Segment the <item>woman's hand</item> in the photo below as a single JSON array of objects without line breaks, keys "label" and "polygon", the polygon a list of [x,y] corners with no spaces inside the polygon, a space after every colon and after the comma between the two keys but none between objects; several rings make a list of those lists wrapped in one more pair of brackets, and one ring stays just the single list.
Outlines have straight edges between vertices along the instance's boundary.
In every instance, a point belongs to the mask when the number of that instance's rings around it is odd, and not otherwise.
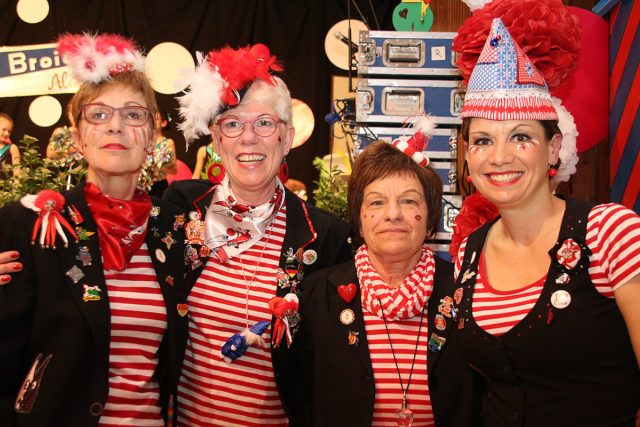
[{"label": "woman's hand", "polygon": [[11,279],[10,274],[16,272],[21,271],[23,267],[21,263],[12,261],[16,260],[20,256],[19,252],[15,251],[7,251],[5,252],[0,252],[0,285],[4,285],[10,283]]}]

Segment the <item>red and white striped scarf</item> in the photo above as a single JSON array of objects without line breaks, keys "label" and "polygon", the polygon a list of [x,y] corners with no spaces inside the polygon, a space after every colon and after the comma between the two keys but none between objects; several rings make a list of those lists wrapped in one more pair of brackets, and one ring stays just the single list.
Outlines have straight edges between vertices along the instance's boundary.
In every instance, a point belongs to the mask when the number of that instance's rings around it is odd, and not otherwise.
[{"label": "red and white striped scarf", "polygon": [[355,262],[358,278],[360,283],[363,308],[379,317],[385,316],[388,321],[396,321],[411,318],[419,315],[432,292],[435,269],[435,261],[431,249],[425,244],[423,245],[421,258],[406,277],[401,285],[392,290],[370,263],[367,246],[363,244],[358,250],[355,257]]}]

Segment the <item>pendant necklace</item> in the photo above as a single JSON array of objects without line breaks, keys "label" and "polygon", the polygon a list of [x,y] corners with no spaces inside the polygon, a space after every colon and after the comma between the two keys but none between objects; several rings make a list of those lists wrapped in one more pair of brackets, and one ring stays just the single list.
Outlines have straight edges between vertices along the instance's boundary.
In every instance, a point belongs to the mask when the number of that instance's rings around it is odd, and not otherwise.
[{"label": "pendant necklace", "polygon": [[385,327],[393,357],[395,363],[400,385],[403,395],[401,408],[396,411],[396,421],[398,426],[403,427],[407,427],[411,426],[414,418],[412,411],[408,407],[407,394],[409,390],[412,375],[415,363],[420,336],[426,304],[422,308],[419,326],[413,358],[410,372],[406,388],[404,387],[401,376],[398,363],[392,343],[381,301],[378,299]]},{"label": "pendant necklace", "polygon": [[245,286],[246,291],[245,306],[245,318],[246,328],[249,329],[249,293],[254,279],[260,267],[260,263],[262,259],[264,254],[267,250],[267,245],[270,241],[271,233],[273,229],[272,224],[270,224],[268,233],[267,233],[265,242],[259,257],[256,263],[256,267],[251,276],[249,281],[247,282],[245,273],[245,269],[242,258],[243,253],[238,255],[238,260],[240,264],[242,271],[243,279]]}]

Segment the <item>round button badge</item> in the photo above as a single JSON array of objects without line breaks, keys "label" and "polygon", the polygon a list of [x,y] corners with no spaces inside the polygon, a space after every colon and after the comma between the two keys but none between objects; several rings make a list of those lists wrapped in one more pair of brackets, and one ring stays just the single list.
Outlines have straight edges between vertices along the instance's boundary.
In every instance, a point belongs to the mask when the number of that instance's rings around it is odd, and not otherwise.
[{"label": "round button badge", "polygon": [[558,290],[551,295],[551,303],[555,308],[559,309],[563,309],[569,306],[571,302],[571,296],[568,291],[562,290]]},{"label": "round button badge", "polygon": [[340,321],[345,325],[350,325],[355,319],[355,315],[352,309],[344,309],[340,314]]}]

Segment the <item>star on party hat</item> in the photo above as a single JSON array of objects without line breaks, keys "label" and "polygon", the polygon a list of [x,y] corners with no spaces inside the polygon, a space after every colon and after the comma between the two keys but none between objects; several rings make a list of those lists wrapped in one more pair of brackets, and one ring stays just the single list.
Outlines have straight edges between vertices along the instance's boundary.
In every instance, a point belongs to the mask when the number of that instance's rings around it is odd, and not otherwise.
[{"label": "star on party hat", "polygon": [[514,41],[500,19],[496,18],[492,23],[491,29],[483,49],[470,77],[461,118],[474,117],[495,120],[558,120],[558,116],[550,95],[545,81],[541,74],[518,45]]}]

